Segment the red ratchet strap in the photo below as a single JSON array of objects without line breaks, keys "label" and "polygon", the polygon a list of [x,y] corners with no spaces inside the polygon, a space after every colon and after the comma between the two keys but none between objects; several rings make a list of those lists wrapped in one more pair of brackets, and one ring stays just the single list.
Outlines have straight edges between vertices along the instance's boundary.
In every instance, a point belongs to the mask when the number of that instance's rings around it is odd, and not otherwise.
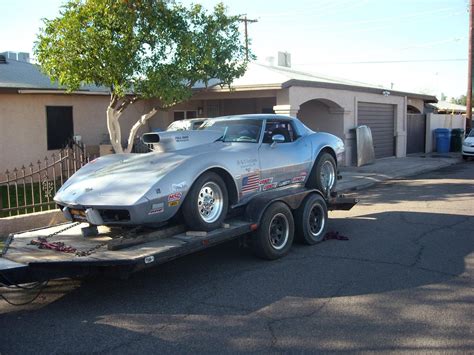
[{"label": "red ratchet strap", "polygon": [[38,246],[39,249],[46,249],[58,251],[68,253],[75,253],[76,249],[70,246],[66,246],[63,242],[48,242],[46,239],[42,238],[38,238],[38,240],[31,240],[30,244]]}]

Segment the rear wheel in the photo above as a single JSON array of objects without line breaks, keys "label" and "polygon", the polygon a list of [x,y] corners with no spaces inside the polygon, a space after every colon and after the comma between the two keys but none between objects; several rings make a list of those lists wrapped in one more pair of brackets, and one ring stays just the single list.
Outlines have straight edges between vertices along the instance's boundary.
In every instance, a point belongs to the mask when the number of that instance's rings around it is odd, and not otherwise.
[{"label": "rear wheel", "polygon": [[326,202],[319,194],[313,193],[305,199],[295,213],[295,219],[296,237],[299,239],[297,240],[309,245],[312,245],[322,241],[326,233],[327,227],[328,214]]},{"label": "rear wheel", "polygon": [[334,158],[330,153],[324,152],[318,157],[308,180],[308,186],[317,189],[325,194],[329,192],[335,191],[337,182],[337,166]]},{"label": "rear wheel", "polygon": [[294,221],[291,211],[287,205],[281,202],[274,202],[265,211],[262,217],[261,222],[257,230],[252,237],[253,242],[252,245],[254,253],[261,258],[271,260],[279,258],[287,254],[291,247],[294,236]]},{"label": "rear wheel", "polygon": [[200,176],[195,182],[188,193],[182,207],[185,223],[190,229],[208,231],[218,228],[224,220],[227,213],[228,205],[228,193],[224,182],[220,176],[212,172],[207,172]]}]

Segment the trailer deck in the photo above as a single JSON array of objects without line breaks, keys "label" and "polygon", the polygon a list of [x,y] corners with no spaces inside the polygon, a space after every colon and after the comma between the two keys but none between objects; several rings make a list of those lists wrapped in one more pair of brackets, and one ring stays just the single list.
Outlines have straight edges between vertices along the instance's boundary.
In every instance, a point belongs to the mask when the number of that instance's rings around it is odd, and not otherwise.
[{"label": "trailer deck", "polygon": [[[0,282],[7,284],[34,281],[56,277],[77,276],[93,273],[94,268],[111,267],[119,267],[121,272],[132,272],[168,261],[235,238],[251,231],[253,223],[237,219],[226,222],[225,227],[209,232],[190,232],[172,233],[178,230],[184,230],[183,226],[173,226],[155,231],[140,231],[132,236],[125,233],[117,233],[106,227],[100,227],[98,236],[82,237],[81,228],[87,225],[86,223],[75,225],[71,223],[29,232],[14,234],[3,256],[0,260]],[[41,248],[30,243],[68,227],[71,228],[51,238],[51,242],[60,242],[69,247],[73,248],[76,252],[65,252]],[[127,247],[126,242],[139,238],[143,241]],[[31,277],[16,271],[27,268]],[[93,250],[90,255],[79,256],[80,252],[85,252]],[[124,247],[117,247],[122,242],[126,243]]]}]

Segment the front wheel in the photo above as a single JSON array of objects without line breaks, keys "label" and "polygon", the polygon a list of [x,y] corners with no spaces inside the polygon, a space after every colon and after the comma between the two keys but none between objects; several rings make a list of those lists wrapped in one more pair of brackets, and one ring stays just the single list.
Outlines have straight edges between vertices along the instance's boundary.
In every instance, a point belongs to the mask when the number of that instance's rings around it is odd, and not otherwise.
[{"label": "front wheel", "polygon": [[220,227],[226,216],[228,207],[228,195],[226,186],[223,180],[218,174],[211,172],[207,172],[200,176],[194,183],[188,193],[182,207],[185,223],[191,230],[204,231],[209,231]]}]

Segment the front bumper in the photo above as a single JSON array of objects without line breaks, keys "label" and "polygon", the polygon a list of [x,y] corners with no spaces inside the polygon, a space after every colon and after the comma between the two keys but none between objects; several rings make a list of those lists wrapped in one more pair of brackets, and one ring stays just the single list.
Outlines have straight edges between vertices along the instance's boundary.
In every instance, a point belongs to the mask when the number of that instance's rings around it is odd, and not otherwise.
[{"label": "front bumper", "polygon": [[463,145],[462,148],[462,154],[465,155],[474,156],[474,146],[467,146]]},{"label": "front bumper", "polygon": [[59,206],[67,220],[73,221],[86,222],[92,225],[141,225],[162,223],[173,217],[176,212],[175,208],[167,208],[157,209],[156,206],[165,206],[165,203],[152,203],[146,199],[143,202],[130,206],[93,206],[71,205],[62,203],[57,200]]}]

